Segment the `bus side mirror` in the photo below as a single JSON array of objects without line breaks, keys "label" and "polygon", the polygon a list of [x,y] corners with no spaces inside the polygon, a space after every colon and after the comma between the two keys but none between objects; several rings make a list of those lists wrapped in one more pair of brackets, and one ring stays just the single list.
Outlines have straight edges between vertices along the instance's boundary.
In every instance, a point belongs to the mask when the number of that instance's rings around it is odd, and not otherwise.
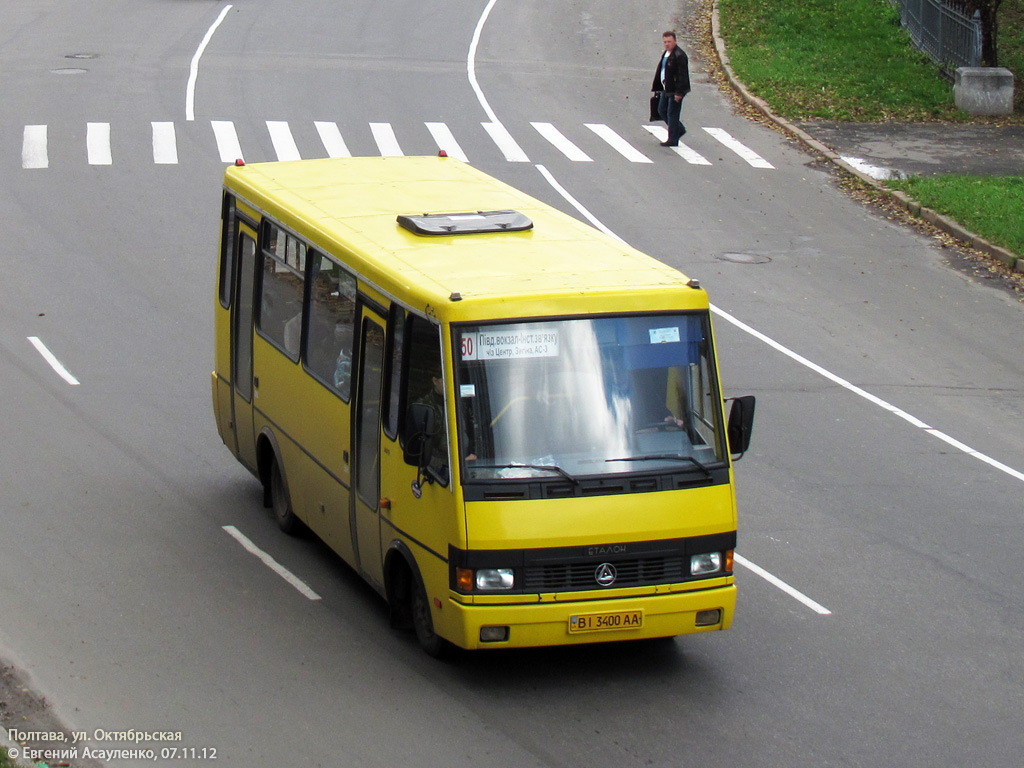
[{"label": "bus side mirror", "polygon": [[411,404],[408,409],[405,424],[405,438],[403,442],[403,459],[408,464],[422,470],[429,466],[433,453],[433,437],[436,432],[435,413],[429,405],[421,404]]},{"label": "bus side mirror", "polygon": [[739,460],[749,447],[751,436],[755,405],[755,396],[743,396],[741,397],[733,398],[728,419],[727,436],[730,454],[734,455],[732,460]]}]

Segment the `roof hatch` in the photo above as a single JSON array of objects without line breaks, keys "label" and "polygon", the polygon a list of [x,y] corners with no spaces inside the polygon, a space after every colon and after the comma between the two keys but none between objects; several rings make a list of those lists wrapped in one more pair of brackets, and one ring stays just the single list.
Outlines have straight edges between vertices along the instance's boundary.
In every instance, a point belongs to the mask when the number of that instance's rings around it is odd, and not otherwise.
[{"label": "roof hatch", "polygon": [[399,215],[396,220],[404,228],[416,234],[425,235],[441,235],[474,234],[530,230],[534,223],[524,214],[511,210],[483,211],[462,213],[409,215]]}]

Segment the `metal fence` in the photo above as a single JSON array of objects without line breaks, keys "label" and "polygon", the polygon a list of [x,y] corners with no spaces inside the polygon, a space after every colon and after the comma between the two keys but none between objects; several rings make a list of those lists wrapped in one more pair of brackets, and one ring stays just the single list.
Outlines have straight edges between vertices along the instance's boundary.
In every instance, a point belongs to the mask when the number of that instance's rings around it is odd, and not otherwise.
[{"label": "metal fence", "polygon": [[981,65],[981,23],[979,14],[976,10],[972,18],[960,4],[946,0],[889,0],[900,9],[902,26],[908,31],[915,44],[941,66],[946,74],[951,77],[957,67],[976,67]]}]

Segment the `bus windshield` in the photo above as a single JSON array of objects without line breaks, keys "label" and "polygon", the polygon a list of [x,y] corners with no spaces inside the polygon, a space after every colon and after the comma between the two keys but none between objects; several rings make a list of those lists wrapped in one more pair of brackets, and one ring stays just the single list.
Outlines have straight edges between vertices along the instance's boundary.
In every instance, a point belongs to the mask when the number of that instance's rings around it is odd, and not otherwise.
[{"label": "bus windshield", "polygon": [[461,451],[465,464],[464,480],[471,482],[520,478],[564,480],[578,477],[624,473],[699,471],[725,461],[720,394],[717,389],[707,312],[669,314],[629,315],[457,327],[455,331],[457,366],[456,394]]}]

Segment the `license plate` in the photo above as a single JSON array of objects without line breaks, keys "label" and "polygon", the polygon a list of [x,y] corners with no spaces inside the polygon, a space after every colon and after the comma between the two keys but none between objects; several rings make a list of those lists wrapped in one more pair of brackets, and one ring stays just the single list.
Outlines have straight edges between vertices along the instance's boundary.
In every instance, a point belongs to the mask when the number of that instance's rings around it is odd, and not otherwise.
[{"label": "license plate", "polygon": [[639,610],[622,611],[575,615],[569,616],[568,633],[578,633],[611,630],[640,629],[643,625],[643,612]]}]

